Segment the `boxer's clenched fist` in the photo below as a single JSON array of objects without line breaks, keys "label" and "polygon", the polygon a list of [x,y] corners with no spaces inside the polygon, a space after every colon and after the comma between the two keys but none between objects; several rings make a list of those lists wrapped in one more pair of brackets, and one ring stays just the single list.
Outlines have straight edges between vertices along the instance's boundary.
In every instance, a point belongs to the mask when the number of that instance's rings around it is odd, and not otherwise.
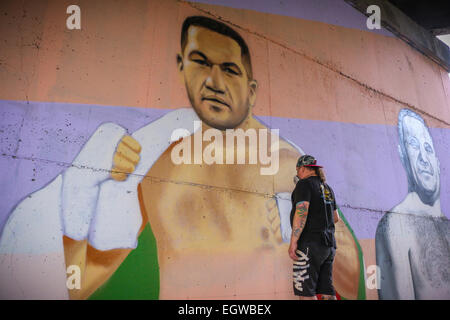
[{"label": "boxer's clenched fist", "polygon": [[118,181],[122,181],[126,179],[130,173],[133,173],[137,164],[139,163],[140,159],[139,153],[141,152],[141,147],[138,141],[126,134],[121,140],[118,145],[113,157],[113,166],[111,172],[111,176],[114,180]]}]

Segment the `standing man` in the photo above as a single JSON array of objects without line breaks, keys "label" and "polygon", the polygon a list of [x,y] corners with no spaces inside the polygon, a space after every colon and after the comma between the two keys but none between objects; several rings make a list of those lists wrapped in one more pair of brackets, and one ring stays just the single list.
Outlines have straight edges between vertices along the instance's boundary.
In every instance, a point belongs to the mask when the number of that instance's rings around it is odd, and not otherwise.
[{"label": "standing man", "polygon": [[291,219],[292,233],[289,250],[289,255],[294,262],[293,271],[294,293],[303,300],[316,300],[316,294],[321,294],[324,300],[336,300],[335,292],[332,282],[332,268],[336,250],[336,241],[334,236],[335,228],[335,223],[339,221],[339,215],[337,211],[334,192],[325,182],[325,177],[322,167],[318,165],[316,159],[309,155],[303,155],[298,160],[296,165],[298,181],[291,197],[292,201]]}]

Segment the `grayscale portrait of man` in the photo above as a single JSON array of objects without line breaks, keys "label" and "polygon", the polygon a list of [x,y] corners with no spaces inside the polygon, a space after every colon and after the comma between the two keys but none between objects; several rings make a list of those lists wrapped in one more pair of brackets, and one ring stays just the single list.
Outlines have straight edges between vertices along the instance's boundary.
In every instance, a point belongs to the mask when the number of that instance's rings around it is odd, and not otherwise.
[{"label": "grayscale portrait of man", "polygon": [[440,199],[440,163],[435,151],[433,140],[425,122],[420,115],[408,109],[402,109],[399,113],[398,119],[399,151],[401,161],[406,172],[408,183],[408,194],[402,201],[383,216],[378,225],[376,233],[376,258],[380,273],[379,299],[450,299],[450,274],[448,266],[450,265],[449,236],[450,225],[448,220],[441,210]]},{"label": "grayscale portrait of man", "polygon": [[439,197],[440,191],[440,172],[439,161],[434,150],[433,141],[423,119],[415,113],[407,109],[403,109],[400,113],[398,126],[400,139],[399,150],[402,163],[407,173],[408,179],[408,192],[416,192],[423,203],[432,206]]}]

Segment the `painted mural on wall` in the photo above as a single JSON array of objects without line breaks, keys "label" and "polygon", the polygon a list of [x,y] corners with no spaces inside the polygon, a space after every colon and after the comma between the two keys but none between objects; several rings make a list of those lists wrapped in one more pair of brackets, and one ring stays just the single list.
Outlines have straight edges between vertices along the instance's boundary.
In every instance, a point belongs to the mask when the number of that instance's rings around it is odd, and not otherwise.
[{"label": "painted mural on wall", "polygon": [[441,181],[440,162],[437,156],[432,138],[425,122],[420,115],[408,109],[401,109],[398,118],[398,132],[399,140],[398,149],[402,164],[407,174],[408,186],[408,194],[401,202],[384,215],[379,223],[376,234],[376,248],[377,264],[380,268],[380,274],[381,280],[379,292],[380,299],[441,299],[450,297],[450,275],[449,271],[450,259],[450,222],[441,210]]},{"label": "painted mural on wall", "polygon": [[[372,33],[354,28],[360,21],[347,21],[349,28],[290,15],[280,15],[174,1],[147,0],[102,12],[93,0],[85,5],[90,23],[83,33],[68,33],[51,24],[45,26],[39,59],[28,59],[29,46],[20,47],[20,55],[11,54],[7,64],[0,65],[0,79],[8,79],[0,89],[0,298],[123,299],[293,299],[292,262],[287,254],[291,232],[289,218],[297,157],[312,153],[324,167],[334,191],[342,220],[336,226],[337,253],[332,274],[338,296],[345,299],[436,298],[449,299],[448,268],[450,255],[448,251],[449,183],[448,145],[450,130],[444,125],[437,126],[404,106],[416,104],[406,65],[390,65],[390,61],[411,60],[428,83],[434,83],[434,65],[385,32]],[[442,85],[422,88],[426,84],[417,83],[421,111],[430,108],[430,101],[443,108],[443,102],[426,98],[439,96]],[[66,9],[59,1],[50,1],[44,17],[51,17]],[[24,90],[15,81],[16,67],[26,73],[29,67]],[[113,23],[125,13],[136,18],[120,27]],[[305,6],[307,2],[291,1],[290,6]],[[383,82],[372,76],[379,72]],[[73,280],[79,270],[80,282]]]},{"label": "painted mural on wall", "polygon": [[[119,292],[138,292],[133,286],[143,286],[141,298],[171,298],[244,297],[249,293],[268,292],[275,287],[283,298],[291,296],[292,283],[287,276],[291,262],[286,252],[291,232],[289,218],[291,207],[290,197],[297,158],[304,153],[301,148],[283,138],[252,116],[252,109],[257,95],[257,81],[253,79],[249,49],[239,34],[224,24],[208,17],[188,17],[182,26],[181,49],[176,61],[192,107],[172,111],[129,135],[126,129],[114,123],[103,123],[89,139],[68,168],[42,189],[33,193],[16,206],[4,228],[0,245],[3,253],[11,253],[13,258],[3,263],[4,282],[3,292],[9,294],[21,286],[23,297],[43,292],[33,292],[34,283],[28,286],[15,274],[20,265],[30,265],[30,256],[23,257],[14,253],[58,253],[60,270],[52,270],[49,280],[56,284],[49,296],[66,297],[65,266],[80,266],[82,276],[81,289],[69,290],[69,298],[104,298]],[[349,298],[357,298],[362,266],[361,255],[351,229],[342,221],[337,233],[338,250],[334,272],[335,285],[339,294]],[[238,138],[227,133],[239,128],[251,142],[239,145],[228,140]],[[36,272],[50,272],[44,262],[32,261]],[[251,147],[256,147],[259,161],[251,162]],[[211,162],[200,159],[213,152]],[[254,192],[229,192],[235,190],[250,190]],[[139,273],[131,272],[140,265]]]}]

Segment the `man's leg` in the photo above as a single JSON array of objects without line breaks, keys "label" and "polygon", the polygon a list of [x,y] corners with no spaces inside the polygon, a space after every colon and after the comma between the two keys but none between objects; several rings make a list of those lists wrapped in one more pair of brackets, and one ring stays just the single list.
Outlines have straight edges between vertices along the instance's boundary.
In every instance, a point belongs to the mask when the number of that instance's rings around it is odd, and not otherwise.
[{"label": "man's leg", "polygon": [[337,300],[335,293],[334,287],[332,281],[332,270],[335,253],[336,252],[334,248],[328,248],[329,254],[327,258],[321,266],[320,269],[318,282],[317,291],[321,296],[321,300]]},{"label": "man's leg", "polygon": [[300,300],[317,300],[316,293],[316,288],[317,282],[319,275],[320,266],[320,262],[316,261],[316,257],[313,253],[314,249],[314,246],[310,244],[300,246],[296,253],[298,260],[294,262],[293,269],[293,278],[294,294],[298,296]]}]

